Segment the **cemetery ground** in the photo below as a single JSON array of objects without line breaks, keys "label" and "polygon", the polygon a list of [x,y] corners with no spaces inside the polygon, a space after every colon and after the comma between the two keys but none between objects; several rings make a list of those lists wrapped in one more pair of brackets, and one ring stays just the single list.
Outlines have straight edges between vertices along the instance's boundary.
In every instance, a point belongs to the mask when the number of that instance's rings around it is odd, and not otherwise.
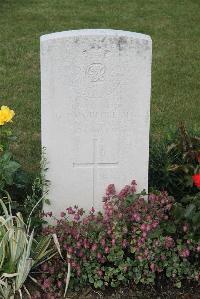
[{"label": "cemetery ground", "polygon": [[[95,299],[99,298],[172,299],[200,299],[200,140],[199,65],[200,27],[198,23],[200,5],[198,1],[183,1],[177,3],[170,1],[95,1],[0,1],[0,106],[0,299],[30,298],[35,299]],[[134,177],[120,190],[115,182],[108,182],[102,203],[103,211],[98,213],[92,206],[85,214],[82,208],[89,198],[79,191],[80,204],[60,209],[59,202],[65,186],[60,184],[66,165],[64,159],[56,162],[58,176],[52,177],[55,191],[54,208],[43,211],[43,203],[48,203],[46,189],[52,190],[46,178],[48,164],[43,154],[42,170],[40,174],[40,119],[45,117],[40,112],[39,36],[48,33],[85,27],[121,29],[149,34],[153,40],[152,87],[149,174],[149,195],[137,190],[140,183]],[[66,97],[66,88],[80,69],[84,70],[81,80],[85,84],[74,85],[76,91],[80,87],[80,107],[96,108],[84,95],[96,95],[99,111],[104,107],[112,112],[115,97],[115,80],[110,80],[105,71],[107,66],[116,71],[121,61],[125,61],[129,76],[121,76],[121,82],[126,82],[134,101],[126,99],[126,92],[120,93],[119,102],[125,103],[131,117],[127,120],[123,113],[120,119],[122,128],[117,125],[118,117],[106,118],[101,128],[107,128],[98,135],[94,129],[99,125],[98,118],[89,118],[90,126],[85,120],[73,128],[77,137],[82,128],[89,141],[81,143],[79,156],[69,155],[72,151],[67,143],[62,144],[62,138],[53,140],[49,134],[47,148],[60,144],[53,159],[64,156],[61,148],[68,149],[68,161],[72,168],[66,184],[70,185],[65,192],[79,190],[85,176],[80,169],[91,168],[91,189],[88,193],[96,204],[95,182],[98,166],[111,168],[117,180],[121,173],[115,170],[125,171],[117,160],[110,156],[114,151],[109,152],[104,143],[101,152],[97,138],[103,138],[118,129],[123,131],[125,123],[130,138],[140,144],[142,137],[137,139],[137,128],[135,124],[135,134],[131,135],[130,119],[138,125],[144,114],[137,118],[136,112],[141,102],[147,103],[149,96],[149,71],[151,46],[148,38],[121,32],[118,36],[112,31],[102,40],[99,34],[87,37],[73,32],[81,37],[75,48],[70,40],[69,54],[74,47],[74,56],[66,55],[66,45],[69,41],[65,34],[61,44],[55,35],[48,45],[48,37],[41,48],[42,100],[51,105],[59,95],[61,108],[55,103],[56,118],[51,117],[54,126],[49,123],[41,129],[44,143],[44,130],[58,128],[74,143],[73,135],[68,135],[71,117],[77,115],[71,113],[64,131],[62,122],[66,101],[77,103],[76,93]],[[142,155],[148,155],[148,146],[143,142],[136,163],[129,153],[134,141],[125,146],[122,139],[120,150],[129,157],[130,164],[128,170],[132,171]],[[71,58],[74,65],[79,64],[73,71],[63,68],[64,78],[68,78],[68,82],[47,71],[53,67],[61,70],[63,58],[67,64]],[[77,47],[87,47],[92,42],[98,47],[86,48],[89,54],[76,61]],[[147,163],[141,159],[141,170],[137,173],[143,173],[139,181],[147,174]],[[111,59],[106,60],[103,52],[98,52],[99,41],[103,50],[111,50]],[[136,77],[131,65],[140,65],[135,82],[130,85],[130,76]],[[53,227],[47,223],[56,220],[52,217],[58,206],[58,220]],[[96,84],[96,73],[92,71],[94,66],[100,71],[100,85]],[[120,46],[124,46],[125,52],[120,54],[125,60],[115,60],[121,50]],[[76,182],[70,181],[76,170],[79,177]],[[144,105],[140,111],[148,113],[149,106]],[[127,41],[115,48],[117,40]],[[98,64],[90,59],[98,54]],[[145,137],[148,126],[141,129]],[[138,92],[141,86],[148,92]],[[125,164],[121,155],[118,161]],[[58,84],[51,90],[54,81]],[[104,154],[101,161],[99,152]],[[50,96],[46,99],[44,91]],[[133,110],[133,101],[137,109]],[[89,178],[83,184],[89,184]],[[127,63],[128,54],[131,61]],[[89,151],[88,158],[83,160]],[[108,35],[110,44],[106,42]]]}]

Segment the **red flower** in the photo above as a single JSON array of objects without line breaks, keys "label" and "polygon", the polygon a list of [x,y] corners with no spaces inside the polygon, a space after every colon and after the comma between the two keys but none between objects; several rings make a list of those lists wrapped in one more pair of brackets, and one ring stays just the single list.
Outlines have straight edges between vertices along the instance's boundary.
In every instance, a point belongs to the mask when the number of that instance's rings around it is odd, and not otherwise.
[{"label": "red flower", "polygon": [[192,176],[192,180],[193,180],[195,186],[200,188],[200,174],[196,174]]}]

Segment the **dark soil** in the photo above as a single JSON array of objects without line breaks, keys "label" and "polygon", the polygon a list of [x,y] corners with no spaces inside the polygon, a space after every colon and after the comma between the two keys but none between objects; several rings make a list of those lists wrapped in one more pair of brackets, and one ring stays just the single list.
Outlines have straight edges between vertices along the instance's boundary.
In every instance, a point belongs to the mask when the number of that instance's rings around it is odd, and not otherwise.
[{"label": "dark soil", "polygon": [[154,288],[146,287],[135,287],[131,287],[129,288],[122,288],[115,291],[104,292],[91,290],[87,290],[81,294],[79,296],[78,294],[73,296],[68,295],[69,298],[80,299],[102,299],[138,299],[172,299],[199,299],[200,297],[200,286],[199,288],[195,287],[192,287],[185,289],[184,288],[180,290],[173,288],[170,287],[159,291]]},{"label": "dark soil", "polygon": [[[189,284],[187,283],[180,289],[174,287],[170,284],[166,284],[165,286],[160,286],[158,285],[153,287],[145,286],[136,286],[134,285],[127,287],[120,288],[116,290],[112,290],[110,289],[106,291],[95,290],[90,288],[87,288],[78,292],[68,292],[67,299],[200,299],[200,285],[194,284]],[[28,287],[29,291],[32,289],[31,293],[32,295],[36,293],[38,289],[32,287]],[[42,299],[46,297],[44,293],[40,298]]]}]

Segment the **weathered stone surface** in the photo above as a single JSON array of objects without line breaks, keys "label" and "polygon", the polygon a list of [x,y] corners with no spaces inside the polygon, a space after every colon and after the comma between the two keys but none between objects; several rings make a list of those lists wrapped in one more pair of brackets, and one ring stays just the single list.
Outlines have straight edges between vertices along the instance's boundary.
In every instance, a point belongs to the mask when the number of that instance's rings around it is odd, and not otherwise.
[{"label": "weathered stone surface", "polygon": [[57,215],[67,207],[71,205],[77,204],[84,208],[88,209],[93,206],[101,210],[101,202],[106,186],[110,183],[115,183],[119,189],[134,179],[138,182],[138,190],[148,188],[149,121],[150,117],[151,62],[152,45],[150,36],[141,34],[115,30],[78,30],[49,34],[41,37],[41,80],[42,102],[42,145],[46,147],[49,169],[47,177],[51,182],[50,195],[51,206],[44,209],[53,211]]}]

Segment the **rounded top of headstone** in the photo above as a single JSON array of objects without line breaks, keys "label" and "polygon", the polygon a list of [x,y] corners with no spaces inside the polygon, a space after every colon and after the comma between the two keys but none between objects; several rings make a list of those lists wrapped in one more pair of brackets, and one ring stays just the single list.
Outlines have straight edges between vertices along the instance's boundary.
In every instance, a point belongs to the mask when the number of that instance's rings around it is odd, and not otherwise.
[{"label": "rounded top of headstone", "polygon": [[45,41],[54,39],[74,37],[87,36],[100,36],[129,37],[131,38],[144,40],[151,41],[151,37],[148,35],[143,34],[134,32],[120,30],[106,29],[81,29],[79,30],[72,30],[59,32],[43,35],[40,38],[41,41]]}]

